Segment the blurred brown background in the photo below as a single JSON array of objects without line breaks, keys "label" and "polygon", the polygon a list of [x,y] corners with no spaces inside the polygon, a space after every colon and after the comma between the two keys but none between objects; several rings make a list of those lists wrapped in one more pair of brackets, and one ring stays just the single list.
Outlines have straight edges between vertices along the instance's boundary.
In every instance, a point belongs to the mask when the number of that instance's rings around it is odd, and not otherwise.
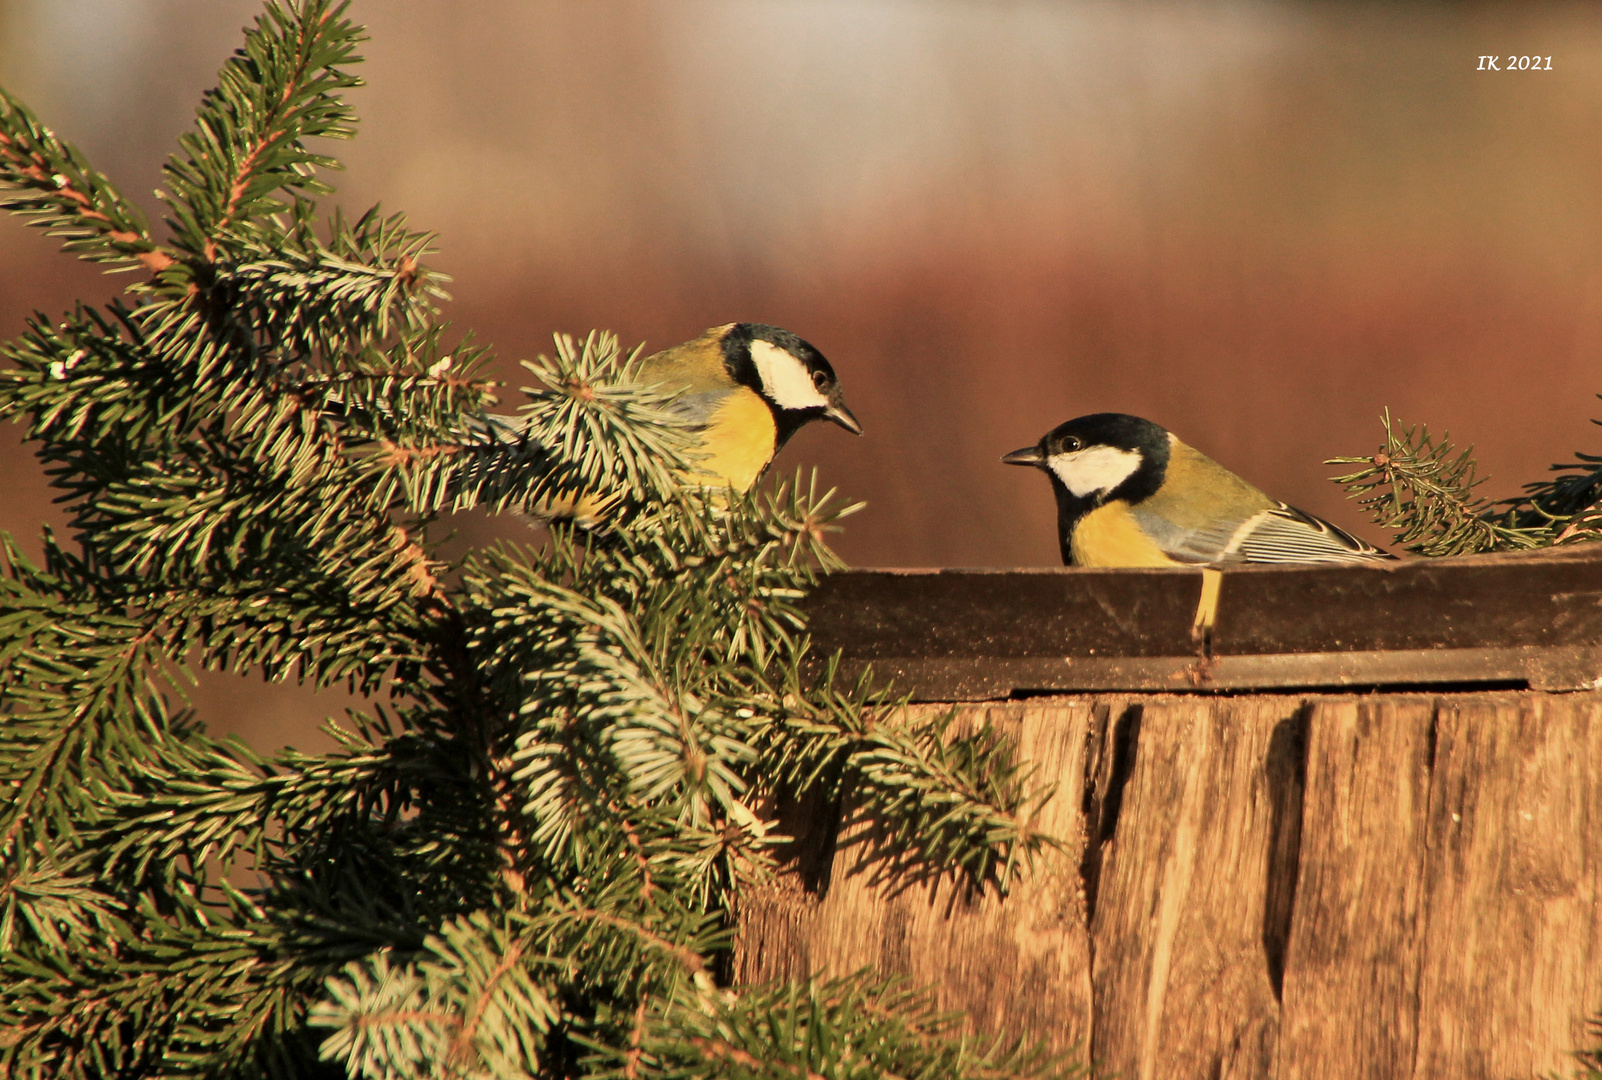
[{"label": "blurred brown background", "polygon": [[[833,360],[867,436],[816,425],[797,437],[778,466],[819,465],[826,480],[869,502],[837,546],[856,565],[1048,565],[1057,562],[1051,497],[1044,479],[995,460],[1065,418],[1100,409],[1146,414],[1277,495],[1383,542],[1325,478],[1324,457],[1373,450],[1381,408],[1477,443],[1488,494],[1507,495],[1576,448],[1597,450],[1602,316],[1602,9],[1593,4],[1190,3],[969,0],[363,0],[352,12],[369,25],[359,139],[333,148],[347,160],[338,200],[356,210],[376,200],[443,234],[434,265],[455,276],[450,316],[499,348],[507,379],[556,332],[607,328],[657,349],[737,318],[786,325]],[[251,0],[0,0],[0,80],[154,212],[161,162],[257,4]],[[109,295],[119,282],[55,254],[53,244],[15,222],[0,225],[0,336],[17,333],[26,312]],[[53,512],[38,469],[11,429],[0,430],[0,527],[30,538]],[[1552,71],[1476,71],[1480,54],[1552,56]]]}]

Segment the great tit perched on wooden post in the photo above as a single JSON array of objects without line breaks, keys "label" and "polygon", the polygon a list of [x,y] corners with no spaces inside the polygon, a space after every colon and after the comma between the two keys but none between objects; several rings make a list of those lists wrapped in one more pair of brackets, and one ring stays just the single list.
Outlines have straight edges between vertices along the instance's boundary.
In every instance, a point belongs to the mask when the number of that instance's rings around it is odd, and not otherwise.
[{"label": "great tit perched on wooden post", "polygon": [[1000,459],[1007,464],[1035,466],[1048,475],[1057,498],[1060,551],[1066,565],[1097,567],[1217,566],[1241,563],[1353,563],[1395,558],[1321,519],[1273,499],[1151,421],[1124,414],[1100,413],[1069,420],[1044,435],[1036,445],[1013,451]]}]

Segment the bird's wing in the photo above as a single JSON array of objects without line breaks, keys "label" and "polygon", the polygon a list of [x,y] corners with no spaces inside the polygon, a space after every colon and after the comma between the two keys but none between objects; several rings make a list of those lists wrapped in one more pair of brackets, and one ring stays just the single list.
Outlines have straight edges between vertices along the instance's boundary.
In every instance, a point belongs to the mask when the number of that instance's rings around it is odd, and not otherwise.
[{"label": "bird's wing", "polygon": [[704,429],[721,404],[727,399],[731,391],[727,388],[717,388],[710,390],[678,394],[667,408],[681,417],[695,430]]},{"label": "bird's wing", "polygon": [[[720,403],[729,395],[727,391],[719,391],[681,395],[662,406],[666,411],[678,415],[693,431],[703,428]],[[524,417],[485,412],[468,418],[474,433],[486,440],[501,442],[518,442],[527,431]]]},{"label": "bird's wing", "polygon": [[1389,560],[1396,557],[1362,541],[1329,522],[1285,504],[1279,503],[1240,520],[1219,522],[1172,539],[1169,554],[1183,561],[1214,563],[1338,563]]}]

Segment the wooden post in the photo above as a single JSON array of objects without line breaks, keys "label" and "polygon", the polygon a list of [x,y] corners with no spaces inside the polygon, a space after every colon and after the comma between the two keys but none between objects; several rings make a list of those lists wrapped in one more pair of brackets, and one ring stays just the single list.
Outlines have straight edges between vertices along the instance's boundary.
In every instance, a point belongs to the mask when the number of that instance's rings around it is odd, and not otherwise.
[{"label": "wooden post", "polygon": [[[1539,689],[1538,684],[1602,687],[1602,550],[1516,561],[1499,558],[1406,563],[1391,572],[1281,570],[1243,590],[1226,574],[1213,655],[1184,653],[1192,574],[1132,571],[1075,590],[1073,573],[1001,575],[856,575],[865,604],[852,609],[843,590],[822,599],[813,632],[855,664],[887,659],[904,691],[945,701],[1039,689],[1094,691],[960,704],[958,727],[988,724],[1008,732],[1055,792],[1041,823],[1066,843],[1008,896],[975,898],[947,885],[890,887],[859,862],[851,840],[873,824],[848,805],[836,822],[794,807],[786,823],[807,839],[795,873],[742,911],[735,976],[742,981],[877,968],[933,985],[943,1006],[966,1010],[975,1029],[1078,1047],[1100,1075],[1136,1080],[1234,1077],[1507,1079],[1568,1070],[1602,1004],[1602,692]],[[1185,665],[1215,663],[1223,655],[1278,672],[1275,693],[1142,692]],[[1280,598],[1321,605],[1315,620],[1338,646],[1318,654],[1285,611],[1258,618]],[[1284,692],[1292,668],[1333,686],[1367,685],[1367,693]],[[955,617],[940,597],[962,605],[973,648],[943,635]],[[935,584],[922,600],[930,631],[920,635],[906,582]],[[1049,598],[1030,609],[1010,599],[987,611],[983,589]],[[1517,608],[1543,617],[1491,619],[1484,612]],[[1501,658],[1476,669],[1467,656]]]}]

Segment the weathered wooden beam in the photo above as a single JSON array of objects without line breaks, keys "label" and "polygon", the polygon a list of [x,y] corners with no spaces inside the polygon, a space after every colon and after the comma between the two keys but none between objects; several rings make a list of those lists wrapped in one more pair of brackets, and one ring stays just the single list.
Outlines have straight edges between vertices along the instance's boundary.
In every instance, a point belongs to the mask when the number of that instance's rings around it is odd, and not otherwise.
[{"label": "weathered wooden beam", "polygon": [[907,570],[855,571],[831,575],[806,602],[818,657],[840,650],[843,675],[854,676],[870,665],[878,676],[921,701],[994,700],[1018,694],[1067,691],[1296,689],[1457,684],[1556,690],[1602,688],[1602,545],[1578,545],[1538,552],[1347,566],[1247,566],[1223,571],[1216,624],[1205,644],[1191,635],[1202,579],[1198,571],[1153,569]]}]

